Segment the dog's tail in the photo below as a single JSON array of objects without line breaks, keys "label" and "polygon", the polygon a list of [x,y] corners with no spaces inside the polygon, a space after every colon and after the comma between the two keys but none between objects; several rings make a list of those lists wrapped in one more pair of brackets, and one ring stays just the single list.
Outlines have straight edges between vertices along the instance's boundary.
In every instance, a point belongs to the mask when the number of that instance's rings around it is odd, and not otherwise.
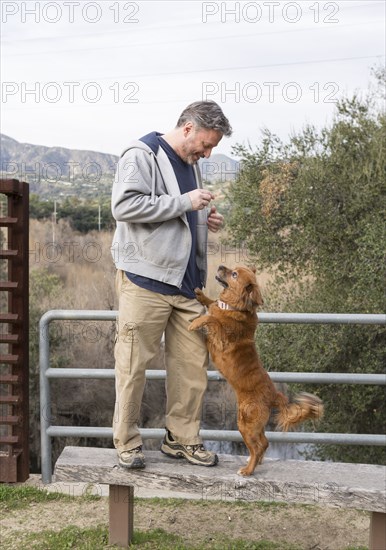
[{"label": "dog's tail", "polygon": [[283,431],[287,431],[294,428],[299,424],[308,419],[316,420],[321,418],[323,414],[323,403],[317,396],[307,393],[301,393],[295,396],[293,402],[289,403],[287,398],[282,393],[278,392],[275,405],[280,409],[275,418],[278,429]]}]

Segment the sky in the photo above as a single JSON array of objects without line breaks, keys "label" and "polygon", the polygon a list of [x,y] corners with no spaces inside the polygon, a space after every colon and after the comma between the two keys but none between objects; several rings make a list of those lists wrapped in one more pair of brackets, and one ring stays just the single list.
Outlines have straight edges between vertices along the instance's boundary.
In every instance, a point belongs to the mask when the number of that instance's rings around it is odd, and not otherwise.
[{"label": "sky", "polygon": [[225,2],[179,1],[33,1],[9,1],[1,0],[1,132],[21,142],[104,152],[119,155],[130,141],[154,130],[165,133],[174,127],[181,111],[191,102],[204,99],[216,100],[229,119],[234,131],[230,138],[224,137],[213,153],[231,154],[235,144],[257,146],[265,127],[285,140],[309,123],[319,127],[331,123],[338,98],[356,93],[366,94],[372,81],[371,68],[385,64],[385,1],[372,0]]}]

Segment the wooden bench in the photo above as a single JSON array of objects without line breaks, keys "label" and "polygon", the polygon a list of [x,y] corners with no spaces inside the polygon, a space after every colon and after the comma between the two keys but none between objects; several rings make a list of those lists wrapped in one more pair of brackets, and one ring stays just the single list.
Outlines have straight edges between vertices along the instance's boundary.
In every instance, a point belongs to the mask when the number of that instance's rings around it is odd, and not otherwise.
[{"label": "wooden bench", "polygon": [[134,489],[139,487],[143,488],[168,490],[192,494],[202,499],[219,498],[226,500],[262,501],[310,504],[342,508],[354,508],[371,512],[369,549],[374,550],[386,550],[386,467],[374,465],[267,459],[256,470],[253,476],[246,478],[237,475],[238,468],[245,463],[246,456],[220,455],[218,466],[210,468],[189,465],[186,461],[169,458],[157,451],[145,451],[146,468],[142,470],[128,470],[118,466],[115,449],[80,447],[66,447],[57,461],[55,468],[55,481],[109,484],[109,543],[127,548],[132,539],[133,529]]}]

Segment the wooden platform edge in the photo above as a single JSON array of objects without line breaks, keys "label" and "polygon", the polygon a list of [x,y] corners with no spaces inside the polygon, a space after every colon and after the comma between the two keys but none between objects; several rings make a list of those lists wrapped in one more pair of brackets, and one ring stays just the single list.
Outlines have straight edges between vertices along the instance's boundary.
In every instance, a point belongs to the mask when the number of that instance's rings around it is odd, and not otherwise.
[{"label": "wooden platform edge", "polygon": [[189,465],[186,461],[178,461],[154,451],[146,453],[147,465],[144,470],[128,470],[118,465],[115,450],[109,449],[66,447],[55,465],[55,481],[116,485],[121,486],[133,486],[135,495],[137,490],[141,488],[167,491],[196,495],[197,499],[218,499],[226,501],[246,501],[285,502],[293,504],[308,504],[328,507],[351,508],[382,513],[386,513],[386,492],[384,488],[386,477],[386,466],[362,465],[305,461],[288,461],[268,460],[255,471],[255,475],[247,478],[237,475],[237,471],[247,458],[231,455],[220,455],[220,465],[210,468]]}]

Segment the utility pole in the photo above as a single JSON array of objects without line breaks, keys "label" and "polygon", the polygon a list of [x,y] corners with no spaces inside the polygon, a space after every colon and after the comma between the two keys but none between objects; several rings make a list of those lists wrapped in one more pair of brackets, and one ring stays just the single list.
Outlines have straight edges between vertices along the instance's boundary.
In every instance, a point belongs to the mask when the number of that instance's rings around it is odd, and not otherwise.
[{"label": "utility pole", "polygon": [[54,200],[54,210],[53,214],[52,231],[52,241],[54,245],[55,243],[55,228],[57,220],[57,215],[56,200]]}]

